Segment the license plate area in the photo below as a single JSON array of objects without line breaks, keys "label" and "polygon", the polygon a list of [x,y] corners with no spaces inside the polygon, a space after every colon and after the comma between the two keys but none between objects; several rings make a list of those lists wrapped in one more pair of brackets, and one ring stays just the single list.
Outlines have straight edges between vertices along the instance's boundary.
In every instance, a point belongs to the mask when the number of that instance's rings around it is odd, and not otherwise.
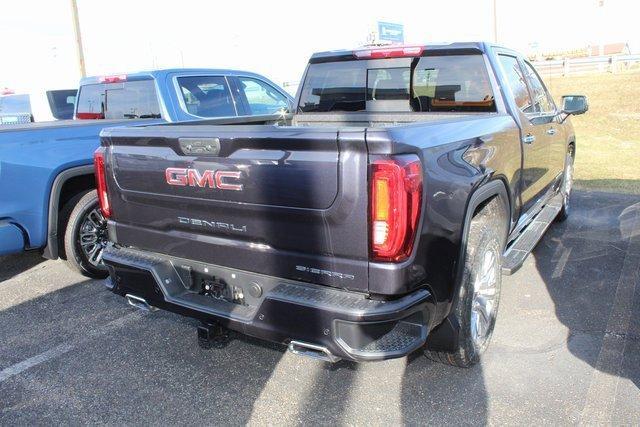
[{"label": "license plate area", "polygon": [[194,288],[193,290],[199,294],[214,299],[236,304],[245,305],[244,293],[242,288],[229,284],[224,280],[216,276],[199,273],[195,273],[193,278]]}]

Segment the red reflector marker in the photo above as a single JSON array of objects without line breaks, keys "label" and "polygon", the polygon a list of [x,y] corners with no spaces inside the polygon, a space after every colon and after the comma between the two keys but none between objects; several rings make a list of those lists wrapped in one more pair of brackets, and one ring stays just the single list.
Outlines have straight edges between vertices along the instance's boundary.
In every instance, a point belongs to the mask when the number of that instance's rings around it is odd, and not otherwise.
[{"label": "red reflector marker", "polygon": [[370,239],[372,259],[382,261],[400,261],[406,259],[411,253],[415,239],[421,206],[422,186],[422,170],[420,161],[415,154],[375,160],[371,165],[370,198]]},{"label": "red reflector marker", "polygon": [[104,159],[104,149],[101,147],[94,152],[94,162],[95,176],[97,187],[97,192],[99,199],[100,208],[105,218],[111,218],[111,208],[108,196],[106,180],[106,173]]},{"label": "red reflector marker", "polygon": [[359,59],[382,59],[387,58],[410,57],[414,57],[421,56],[424,50],[423,46],[394,46],[396,47],[375,48],[371,49],[359,50],[354,51],[353,54]]}]

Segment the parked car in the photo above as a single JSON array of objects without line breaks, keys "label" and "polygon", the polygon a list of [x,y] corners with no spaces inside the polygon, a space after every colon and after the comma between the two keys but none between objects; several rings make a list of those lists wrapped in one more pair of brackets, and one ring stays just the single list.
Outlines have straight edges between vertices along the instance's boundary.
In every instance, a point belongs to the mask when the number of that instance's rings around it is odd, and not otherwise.
[{"label": "parked car", "polygon": [[99,132],[110,126],[127,124],[168,122],[226,116],[241,116],[267,112],[272,113],[291,106],[290,96],[266,78],[256,74],[242,71],[206,69],[174,69],[81,79],[74,114],[78,120],[0,126],[0,255],[27,250],[41,250],[46,258],[65,258],[72,267],[91,277],[105,277],[106,271],[100,259],[104,242],[104,220],[98,208],[93,171],[93,153],[99,145]]},{"label": "parked car", "polygon": [[567,115],[586,112],[586,98],[574,95],[566,99],[570,109],[558,110],[538,74],[520,53],[486,43],[456,43],[443,45],[378,47],[313,54],[295,101],[296,112],[285,126],[277,116],[270,125],[257,119],[112,128],[102,131],[102,147],[95,153],[100,195],[110,241],[103,254],[110,276],[108,286],[138,308],[156,307],[203,320],[198,334],[203,345],[222,333],[221,327],[288,345],[291,351],[331,361],[342,359],[361,361],[400,357],[422,348],[435,360],[466,367],[478,361],[492,334],[498,308],[502,272],[510,273],[519,267],[554,219],[565,219],[569,212],[576,139]]},{"label": "parked car", "polygon": [[0,125],[21,124],[35,122],[59,120],[64,120],[73,118],[75,98],[78,89],[62,89],[60,90],[52,90],[30,94],[19,94],[9,93],[4,95],[0,95]]}]

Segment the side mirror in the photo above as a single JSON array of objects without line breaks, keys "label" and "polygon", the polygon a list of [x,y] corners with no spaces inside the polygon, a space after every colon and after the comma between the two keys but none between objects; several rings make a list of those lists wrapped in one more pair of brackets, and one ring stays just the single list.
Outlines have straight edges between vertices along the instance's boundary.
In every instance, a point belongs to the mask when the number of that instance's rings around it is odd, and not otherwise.
[{"label": "side mirror", "polygon": [[588,111],[588,104],[587,97],[583,95],[566,95],[562,97],[563,105],[562,112],[568,115],[578,115],[583,114]]}]

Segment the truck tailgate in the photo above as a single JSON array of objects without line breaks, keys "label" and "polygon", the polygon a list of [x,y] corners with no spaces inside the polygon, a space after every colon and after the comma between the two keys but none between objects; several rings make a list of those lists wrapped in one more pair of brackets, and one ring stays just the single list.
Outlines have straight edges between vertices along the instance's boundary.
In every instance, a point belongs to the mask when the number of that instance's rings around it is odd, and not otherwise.
[{"label": "truck tailgate", "polygon": [[363,129],[344,131],[327,128],[281,128],[274,126],[221,126],[182,125],[113,129],[103,133],[102,144],[106,147],[107,185],[113,212],[110,223],[111,237],[121,244],[163,254],[280,277],[307,281],[356,290],[367,290],[368,237],[367,218],[367,154]]}]

